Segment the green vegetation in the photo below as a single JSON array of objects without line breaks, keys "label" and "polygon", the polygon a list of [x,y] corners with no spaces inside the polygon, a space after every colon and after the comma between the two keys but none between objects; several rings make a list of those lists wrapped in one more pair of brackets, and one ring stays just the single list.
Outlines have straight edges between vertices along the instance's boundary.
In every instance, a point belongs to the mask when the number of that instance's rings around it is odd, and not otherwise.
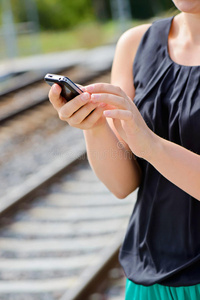
[{"label": "green vegetation", "polygon": [[[42,52],[47,53],[57,51],[62,51],[80,48],[92,48],[103,44],[115,42],[121,33],[118,22],[112,20],[111,6],[110,5],[112,0],[10,0],[12,7],[12,12],[15,24],[17,23],[16,29],[18,30],[17,39],[18,56],[25,56]],[[136,1],[130,0],[130,6],[133,20],[129,22],[129,27],[137,25],[145,22],[149,22],[149,18],[159,15],[166,16],[166,13],[162,13],[164,10],[169,15],[174,14],[174,10],[169,12],[169,7],[172,7],[172,0],[142,0]],[[32,33],[30,28],[26,27],[27,21],[31,22],[37,19],[37,14],[31,13],[35,11],[36,6],[38,11],[40,30],[39,34]],[[0,59],[7,57],[7,52],[5,40],[0,35]],[[4,7],[0,5],[0,17],[2,14],[2,9]]]},{"label": "green vegetation", "polygon": [[[30,22],[30,20],[35,16],[31,16],[31,11],[35,11],[35,8],[37,8],[40,26],[42,30],[59,30],[69,28],[76,25],[86,21],[91,21],[95,19],[94,12],[92,4],[92,0],[10,0],[14,17],[15,22],[26,22],[28,18]],[[1,3],[0,5],[0,13],[1,11]]]},{"label": "green vegetation", "polygon": [[97,22],[90,22],[72,29],[70,30],[48,31],[42,31],[38,34],[22,35],[18,37],[18,43],[19,55],[22,56],[30,54],[31,43],[35,40],[42,53],[47,53],[52,52],[63,51],[81,48],[90,48],[107,43],[112,42],[115,35],[115,26],[113,22],[109,22],[103,25],[102,25]]},{"label": "green vegetation", "polygon": [[[119,28],[117,23],[112,21],[104,23],[97,22],[93,21],[78,26],[70,30],[48,31],[43,31],[37,36],[33,34],[31,35],[23,35],[18,38],[18,42],[19,52],[20,56],[27,55],[27,51],[30,55],[30,50],[28,49],[30,42],[33,38],[37,39],[39,38],[40,49],[42,53],[46,53],[76,49],[81,48],[91,48],[99,46],[105,44],[116,42],[120,34]],[[135,21],[131,22],[130,26],[135,26],[141,23],[141,21]]]},{"label": "green vegetation", "polygon": [[[117,11],[117,0],[9,0],[11,3],[15,22],[25,22],[34,18],[32,13],[37,8],[40,26],[42,30],[55,30],[68,29],[83,23],[96,20],[107,21],[112,19],[113,13]],[[131,0],[126,0],[129,5],[130,13],[134,19],[146,19],[154,16],[173,7],[173,4],[171,0],[137,0],[139,1]],[[0,16],[2,7],[0,3]]]},{"label": "green vegetation", "polygon": [[115,34],[115,26],[114,22],[110,22],[103,24],[96,22],[90,22],[83,25],[78,26],[70,30],[52,31],[41,32],[40,36],[40,40],[42,44],[42,49],[44,53],[56,51],[60,51],[81,48],[91,48],[99,45],[108,43],[113,41]]},{"label": "green vegetation", "polygon": [[49,0],[37,0],[37,5],[39,14],[39,18],[40,22],[42,28],[49,29],[59,29],[68,28],[76,25],[86,21],[90,21],[94,19],[94,14],[91,0]]}]

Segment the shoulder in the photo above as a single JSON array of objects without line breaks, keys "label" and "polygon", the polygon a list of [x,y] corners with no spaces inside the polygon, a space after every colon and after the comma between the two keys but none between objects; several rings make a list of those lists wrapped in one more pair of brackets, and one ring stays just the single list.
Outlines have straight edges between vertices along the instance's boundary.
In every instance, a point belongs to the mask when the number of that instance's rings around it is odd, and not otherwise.
[{"label": "shoulder", "polygon": [[136,52],[140,42],[142,38],[145,33],[151,26],[151,24],[142,24],[144,25],[137,26],[132,28],[128,30],[124,33],[122,35],[119,39],[117,44],[117,48],[123,48],[123,50],[127,50],[128,51],[129,49]]},{"label": "shoulder", "polygon": [[121,35],[120,40],[119,38],[119,42],[127,41],[131,41],[141,39],[141,38],[148,29],[152,24],[148,23],[150,24],[145,24],[137,26],[134,27],[129,29]]},{"label": "shoulder", "polygon": [[134,96],[134,92],[132,84],[133,80],[132,67],[138,47],[143,36],[148,29],[152,24],[145,24],[130,29],[123,33],[119,39],[117,44],[112,68],[111,81],[112,83],[121,87],[131,98]]},{"label": "shoulder", "polygon": [[146,31],[148,30],[151,25],[152,24],[145,24],[143,25],[137,26],[128,30],[124,33],[121,36],[118,41],[116,48],[115,56],[115,60],[122,60],[123,63],[127,62],[128,63],[132,64],[134,60],[135,56],[141,40]]}]

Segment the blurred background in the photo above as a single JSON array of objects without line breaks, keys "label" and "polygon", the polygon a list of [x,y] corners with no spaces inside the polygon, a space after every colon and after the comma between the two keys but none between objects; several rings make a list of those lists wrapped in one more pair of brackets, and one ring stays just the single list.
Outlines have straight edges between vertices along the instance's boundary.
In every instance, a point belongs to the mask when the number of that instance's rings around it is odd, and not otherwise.
[{"label": "blurred background", "polygon": [[24,56],[41,53],[47,53],[55,51],[60,51],[85,47],[89,48],[115,41],[115,37],[130,26],[134,26],[139,21],[154,17],[162,14],[172,8],[173,4],[171,0],[77,0],[73,1],[69,0],[0,0],[0,59],[1,61],[7,58]]},{"label": "blurred background", "polygon": [[[172,0],[0,0],[0,300],[122,300],[124,296],[125,277],[118,263],[118,253],[136,197],[137,191],[122,201],[113,196],[95,176],[88,164],[82,131],[60,120],[57,113],[48,100],[49,87],[44,81],[44,76],[47,72],[67,76],[77,83],[84,85],[96,82],[110,82],[110,73],[117,40],[127,28],[176,14]],[[107,152],[112,158],[116,154]]]},{"label": "blurred background", "polygon": [[[25,114],[30,114],[30,108],[38,109],[43,102],[47,104],[49,87],[44,82],[43,78],[46,73],[61,73],[69,77],[76,82],[82,84],[102,80],[109,82],[109,76],[117,40],[122,33],[129,28],[145,22],[151,22],[157,18],[167,17],[175,13],[173,2],[168,0],[48,0],[0,0],[0,124],[1,128],[0,137],[0,149],[1,153],[0,162],[2,180],[0,180],[0,195],[5,194],[9,186],[15,186],[24,182],[24,177],[32,175],[40,167],[48,163],[46,152],[41,150],[41,140],[49,138],[49,141],[53,141],[51,134],[47,132],[43,133],[42,128],[36,132],[34,125],[32,128],[33,136],[29,133],[29,144],[35,147],[35,151],[30,152],[26,164],[23,165],[18,153],[22,153],[26,156],[29,151],[26,151],[27,135],[24,130],[28,131],[27,122],[22,120],[18,126],[13,122]],[[58,121],[60,128],[66,124],[54,118],[50,126],[41,120],[43,128],[50,128]],[[53,158],[59,156],[60,151],[66,147],[61,143],[59,150],[50,148],[49,153],[57,153]],[[107,78],[98,77],[106,73]],[[39,118],[39,112],[36,117]]]}]

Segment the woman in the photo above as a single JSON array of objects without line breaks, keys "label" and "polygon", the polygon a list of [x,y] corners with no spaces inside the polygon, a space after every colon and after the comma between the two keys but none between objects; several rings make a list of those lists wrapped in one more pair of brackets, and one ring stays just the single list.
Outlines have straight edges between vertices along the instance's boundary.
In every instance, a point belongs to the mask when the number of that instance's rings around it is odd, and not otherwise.
[{"label": "woman", "polygon": [[112,84],[96,84],[85,87],[82,95],[63,105],[59,86],[54,85],[50,92],[50,99],[61,119],[67,121],[70,125],[83,129],[87,147],[88,158],[93,169],[102,182],[119,198],[123,198],[139,187],[138,198],[131,217],[124,242],[121,249],[119,258],[127,277],[126,300],[141,299],[200,299],[200,240],[199,236],[200,222],[200,191],[200,59],[200,0],[174,0],[174,4],[182,12],[174,17],[157,21],[152,24],[143,25],[132,29],[123,34],[118,43],[112,69]]}]

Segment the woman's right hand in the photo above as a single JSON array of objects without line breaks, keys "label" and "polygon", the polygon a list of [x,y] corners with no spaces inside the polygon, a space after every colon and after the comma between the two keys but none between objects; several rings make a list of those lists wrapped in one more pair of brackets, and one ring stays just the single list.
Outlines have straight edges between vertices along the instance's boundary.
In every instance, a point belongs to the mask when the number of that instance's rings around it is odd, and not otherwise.
[{"label": "woman's right hand", "polygon": [[58,113],[60,119],[67,122],[70,126],[78,128],[85,130],[92,129],[102,125],[106,122],[106,120],[103,114],[105,104],[99,104],[91,102],[91,95],[87,92],[84,91],[84,87],[81,87],[83,93],[71,100],[66,103],[65,99],[60,95],[61,91],[61,87],[57,84],[54,84],[51,88],[49,94],[49,99],[55,109]]}]

